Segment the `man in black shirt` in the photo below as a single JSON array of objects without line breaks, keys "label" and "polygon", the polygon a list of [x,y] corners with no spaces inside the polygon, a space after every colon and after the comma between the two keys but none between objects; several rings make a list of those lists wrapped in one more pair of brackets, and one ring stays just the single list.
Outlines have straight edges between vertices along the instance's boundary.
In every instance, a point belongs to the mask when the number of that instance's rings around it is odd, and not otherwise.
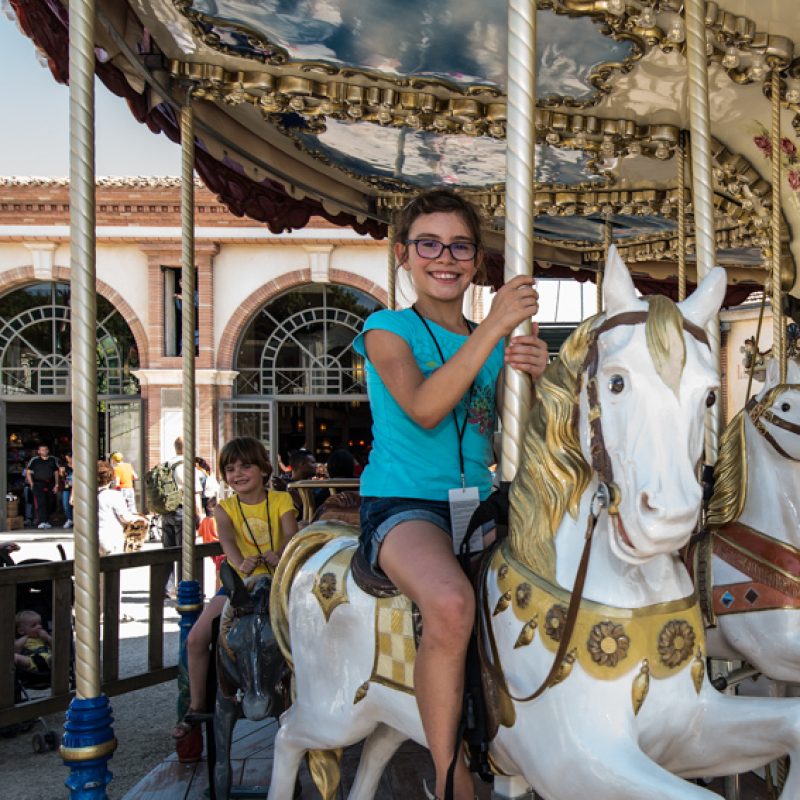
[{"label": "man in black shirt", "polygon": [[26,480],[33,490],[35,511],[39,529],[47,529],[52,528],[48,520],[57,488],[59,468],[57,461],[54,456],[49,455],[49,449],[47,445],[40,445],[37,450],[37,455],[30,460],[26,468]]}]

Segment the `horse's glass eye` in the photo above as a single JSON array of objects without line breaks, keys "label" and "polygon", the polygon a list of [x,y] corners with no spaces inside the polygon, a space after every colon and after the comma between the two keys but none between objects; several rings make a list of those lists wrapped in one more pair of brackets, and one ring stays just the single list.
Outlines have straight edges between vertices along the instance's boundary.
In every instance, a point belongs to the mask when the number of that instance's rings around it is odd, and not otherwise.
[{"label": "horse's glass eye", "polygon": [[781,410],[784,412],[789,412],[791,408],[790,404],[788,402],[784,402],[781,406]]},{"label": "horse's glass eye", "polygon": [[716,402],[716,394],[714,391],[710,391],[707,396],[706,401],[706,407],[711,408]]},{"label": "horse's glass eye", "polygon": [[611,376],[608,386],[610,391],[615,394],[619,394],[623,391],[625,387],[625,383],[624,378],[620,375],[616,374]]}]

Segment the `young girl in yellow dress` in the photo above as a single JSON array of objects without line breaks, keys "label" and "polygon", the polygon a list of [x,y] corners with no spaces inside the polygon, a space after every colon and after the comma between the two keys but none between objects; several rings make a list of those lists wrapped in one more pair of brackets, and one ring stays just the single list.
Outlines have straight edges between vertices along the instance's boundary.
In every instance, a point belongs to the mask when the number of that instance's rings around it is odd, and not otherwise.
[{"label": "young girl in yellow dress", "polygon": [[[263,444],[252,437],[238,437],[225,444],[219,458],[220,472],[225,482],[235,494],[219,501],[214,513],[219,539],[228,562],[243,577],[262,574],[272,574],[287,543],[297,531],[296,509],[289,493],[267,489],[273,469]],[[190,703],[187,713],[174,729],[173,736],[179,740],[189,735],[198,723],[194,716],[205,711],[205,690],[213,619],[220,615],[228,598],[224,587],[209,602],[191,630],[187,642]]]}]

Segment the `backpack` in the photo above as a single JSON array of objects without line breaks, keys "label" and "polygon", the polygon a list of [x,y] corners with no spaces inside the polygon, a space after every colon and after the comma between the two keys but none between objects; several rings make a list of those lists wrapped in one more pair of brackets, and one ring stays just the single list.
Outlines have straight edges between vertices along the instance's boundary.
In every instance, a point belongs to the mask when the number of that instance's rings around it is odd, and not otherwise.
[{"label": "backpack", "polygon": [[175,469],[182,461],[172,464],[165,462],[158,464],[145,474],[146,499],[148,508],[155,513],[164,514],[176,511],[182,504],[182,493],[174,474]]}]

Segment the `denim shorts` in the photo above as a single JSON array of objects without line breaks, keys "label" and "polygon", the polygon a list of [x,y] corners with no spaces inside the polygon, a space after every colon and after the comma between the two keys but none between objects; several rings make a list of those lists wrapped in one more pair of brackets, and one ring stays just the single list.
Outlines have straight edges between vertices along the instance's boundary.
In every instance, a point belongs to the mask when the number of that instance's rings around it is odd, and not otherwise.
[{"label": "denim shorts", "polygon": [[[378,556],[381,545],[389,532],[399,524],[411,520],[423,520],[433,523],[449,536],[452,534],[449,502],[410,498],[384,497],[363,497],[360,511],[360,523],[361,527],[360,546],[372,568],[382,575],[378,565]],[[496,527],[493,523],[488,523],[482,526],[484,534]]]}]

